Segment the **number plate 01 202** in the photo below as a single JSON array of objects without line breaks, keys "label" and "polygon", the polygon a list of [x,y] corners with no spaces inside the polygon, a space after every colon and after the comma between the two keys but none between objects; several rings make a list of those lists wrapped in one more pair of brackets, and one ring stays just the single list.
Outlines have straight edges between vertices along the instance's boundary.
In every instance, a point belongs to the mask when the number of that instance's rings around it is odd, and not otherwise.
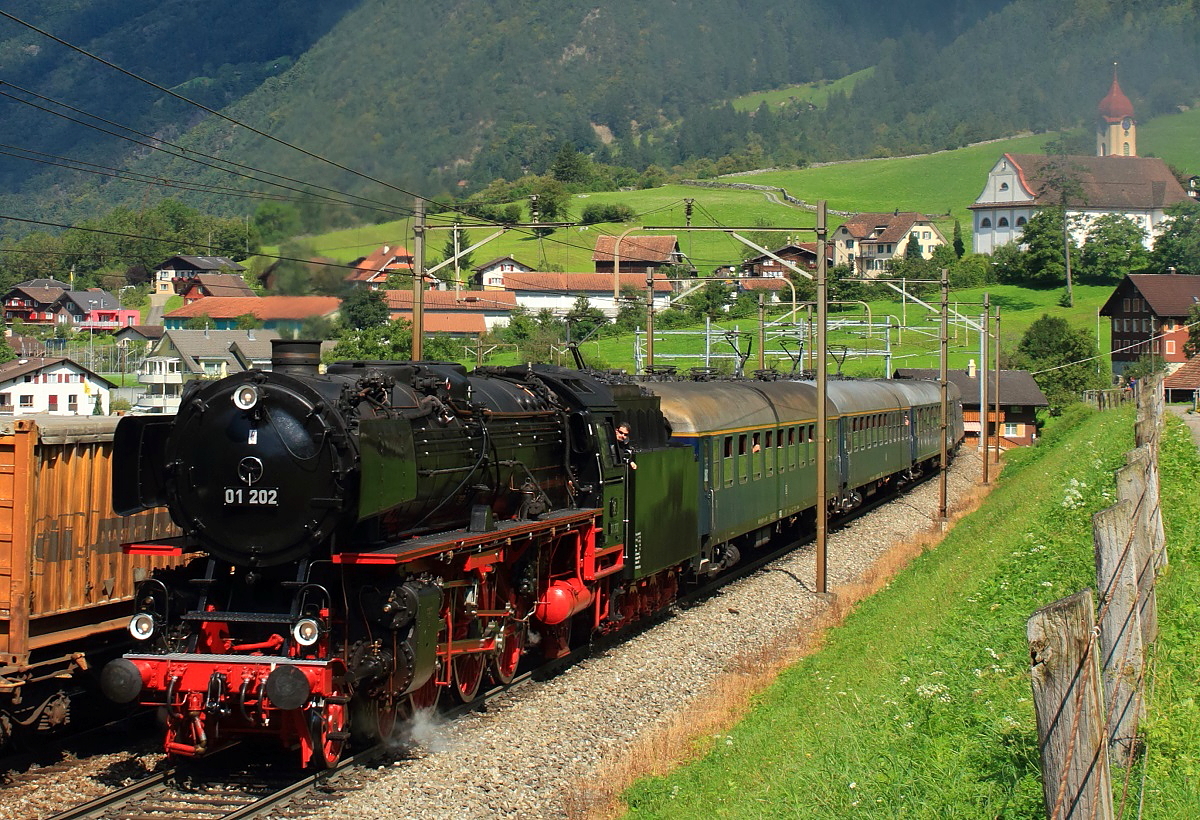
[{"label": "number plate 01 202", "polygon": [[224,505],[229,506],[271,507],[278,506],[278,488],[227,487],[224,491]]}]

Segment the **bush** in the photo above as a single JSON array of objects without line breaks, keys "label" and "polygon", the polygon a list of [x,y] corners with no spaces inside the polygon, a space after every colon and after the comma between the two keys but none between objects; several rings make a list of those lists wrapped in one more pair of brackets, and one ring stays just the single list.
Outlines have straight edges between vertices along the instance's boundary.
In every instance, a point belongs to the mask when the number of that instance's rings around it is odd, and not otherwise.
[{"label": "bush", "polygon": [[635,215],[634,209],[630,206],[618,203],[605,204],[601,203],[592,203],[584,207],[580,216],[580,223],[587,225],[602,223],[623,223],[632,220]]}]

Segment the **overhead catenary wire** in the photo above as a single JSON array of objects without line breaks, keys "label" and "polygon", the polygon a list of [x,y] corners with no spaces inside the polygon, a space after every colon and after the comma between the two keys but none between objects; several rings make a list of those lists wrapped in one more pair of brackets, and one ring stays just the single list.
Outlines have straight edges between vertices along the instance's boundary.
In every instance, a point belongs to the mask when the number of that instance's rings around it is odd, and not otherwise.
[{"label": "overhead catenary wire", "polygon": [[[10,86],[47,102],[144,138],[138,139],[96,125],[0,90],[0,96],[107,135],[205,167],[249,180],[299,193],[306,197],[335,204],[366,208],[405,217],[412,216],[412,209],[398,206],[306,181],[218,157],[182,146],[83,110],[64,102],[53,99],[0,79],[0,86]],[[269,179],[260,179],[245,171],[274,177],[307,187],[299,188]],[[362,202],[337,199],[316,193],[312,189],[323,190],[341,197],[351,197]],[[213,163],[223,163],[234,168],[228,168]],[[163,145],[175,150],[170,151]]]},{"label": "overhead catenary wire", "polygon": [[[0,16],[27,28],[63,46],[173,98],[190,105],[231,124],[316,160],[389,189],[441,207],[448,207],[442,203],[352,168],[271,134],[189,98],[53,34],[8,12],[0,10]],[[464,207],[448,206],[449,210],[472,219],[479,219]],[[554,238],[538,237],[544,240],[586,250],[581,246]],[[502,224],[491,220],[481,219],[479,223],[497,226]],[[176,146],[180,151],[195,153],[188,149]],[[273,172],[262,172],[277,176]]]}]

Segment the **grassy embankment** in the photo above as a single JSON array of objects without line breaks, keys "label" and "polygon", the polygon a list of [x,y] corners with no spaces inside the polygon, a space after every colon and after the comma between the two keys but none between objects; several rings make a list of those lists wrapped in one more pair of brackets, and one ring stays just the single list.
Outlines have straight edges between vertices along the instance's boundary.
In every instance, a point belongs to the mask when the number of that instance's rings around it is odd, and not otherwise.
[{"label": "grassy embankment", "polygon": [[[739,702],[714,701],[688,719],[709,722],[701,736],[646,747],[631,756],[630,767],[646,774],[671,767],[654,749],[680,749],[691,762],[665,775],[639,781],[623,795],[632,817],[1042,817],[1036,724],[1031,702],[1025,622],[1034,609],[1095,583],[1090,516],[1114,499],[1113,473],[1132,444],[1132,412],[1093,414],[1081,409],[1057,421],[1038,447],[1012,452],[998,485],[980,509],[963,519],[936,549],[926,552],[825,636],[823,648],[784,670],[770,687]],[[1139,796],[1142,764],[1130,773],[1127,812],[1144,796],[1146,817],[1191,818],[1200,800],[1200,712],[1195,699],[1196,668],[1200,666],[1200,556],[1197,541],[1200,507],[1193,490],[1200,459],[1183,425],[1172,420],[1164,437],[1161,460],[1162,497],[1171,563],[1159,585],[1160,636],[1145,728],[1148,752],[1144,794]],[[1127,776],[1115,769],[1118,800]]]}]

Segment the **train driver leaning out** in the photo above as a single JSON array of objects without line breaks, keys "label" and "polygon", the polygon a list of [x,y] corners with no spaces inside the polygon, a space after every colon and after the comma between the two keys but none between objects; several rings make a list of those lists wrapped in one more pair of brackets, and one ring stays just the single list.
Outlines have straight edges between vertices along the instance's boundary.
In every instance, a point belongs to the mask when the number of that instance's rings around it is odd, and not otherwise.
[{"label": "train driver leaning out", "polygon": [[616,427],[615,432],[619,456],[623,461],[629,465],[630,469],[637,470],[637,465],[634,459],[635,449],[631,440],[630,434],[631,430],[630,425],[626,422],[622,422]]}]

